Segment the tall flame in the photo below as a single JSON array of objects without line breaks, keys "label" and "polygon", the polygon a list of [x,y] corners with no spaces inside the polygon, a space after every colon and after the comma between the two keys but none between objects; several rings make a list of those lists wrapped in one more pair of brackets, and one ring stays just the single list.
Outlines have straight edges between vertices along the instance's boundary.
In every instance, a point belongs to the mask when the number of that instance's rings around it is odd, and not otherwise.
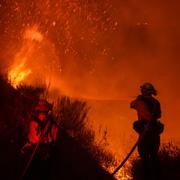
[{"label": "tall flame", "polygon": [[16,87],[23,82],[24,79],[30,75],[32,71],[30,71],[32,70],[25,67],[25,63],[26,59],[23,59],[20,64],[14,67],[9,71],[8,78],[13,86]]},{"label": "tall flame", "polygon": [[38,31],[38,26],[35,25],[35,26],[28,28],[27,28],[23,34],[22,39],[23,41],[22,46],[19,51],[15,54],[14,62],[10,68],[8,75],[8,78],[11,83],[15,88],[20,84],[27,79],[27,78],[32,72],[32,65],[34,61],[34,56],[36,55],[35,51],[39,48],[37,48],[40,43],[41,43],[43,39],[43,35]]}]

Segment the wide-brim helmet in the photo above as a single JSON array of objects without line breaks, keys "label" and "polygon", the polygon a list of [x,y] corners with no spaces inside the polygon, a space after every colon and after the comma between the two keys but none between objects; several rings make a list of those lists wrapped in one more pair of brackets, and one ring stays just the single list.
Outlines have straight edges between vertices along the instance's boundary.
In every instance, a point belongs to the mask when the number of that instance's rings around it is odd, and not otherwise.
[{"label": "wide-brim helmet", "polygon": [[39,100],[39,101],[35,108],[35,111],[41,111],[44,112],[42,111],[47,112],[52,110],[52,104],[51,104],[46,100],[43,99]]},{"label": "wide-brim helmet", "polygon": [[155,95],[157,95],[157,91],[151,83],[147,82],[146,82],[140,86],[140,89],[142,93],[144,92],[150,94],[157,96]]}]

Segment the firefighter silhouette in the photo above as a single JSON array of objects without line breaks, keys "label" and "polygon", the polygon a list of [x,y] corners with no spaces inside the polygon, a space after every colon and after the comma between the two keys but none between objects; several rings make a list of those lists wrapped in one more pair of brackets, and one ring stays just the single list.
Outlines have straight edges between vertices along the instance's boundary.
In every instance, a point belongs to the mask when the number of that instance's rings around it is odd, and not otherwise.
[{"label": "firefighter silhouette", "polygon": [[153,96],[157,96],[157,92],[156,90],[152,84],[147,82],[143,84],[140,88],[141,94],[137,96],[137,98],[131,102],[130,107],[136,110],[137,112],[138,120],[134,122],[133,127],[135,131],[139,134],[138,151],[142,161],[143,173],[144,179],[158,179],[158,178],[160,174],[160,166],[158,154],[159,149],[160,145],[160,135],[163,131],[164,129],[164,125],[160,122],[161,114],[161,109],[159,101]]}]

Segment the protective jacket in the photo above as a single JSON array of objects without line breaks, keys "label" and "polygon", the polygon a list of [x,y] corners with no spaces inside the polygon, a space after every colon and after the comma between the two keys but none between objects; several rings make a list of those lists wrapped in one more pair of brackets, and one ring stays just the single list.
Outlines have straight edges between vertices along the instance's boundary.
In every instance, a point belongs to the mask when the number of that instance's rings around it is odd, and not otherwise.
[{"label": "protective jacket", "polygon": [[152,96],[147,96],[139,95],[135,100],[131,102],[130,106],[137,111],[138,119],[138,121],[135,121],[133,125],[133,127],[136,131],[137,132],[141,134],[143,131],[146,124],[149,123],[149,131],[157,135],[161,134],[163,131],[164,127],[162,123],[160,123],[159,119],[161,116],[161,109],[159,101]]},{"label": "protective jacket", "polygon": [[[56,124],[51,120],[49,120],[49,119],[44,122],[41,122],[38,118],[34,117],[31,121],[29,127],[29,131],[28,135],[29,143],[31,144],[35,144],[40,142],[41,140],[41,143],[45,143],[46,144],[50,143],[55,142],[58,130],[58,128]],[[45,133],[44,130],[44,129],[47,125],[48,120],[49,121],[51,121],[48,125],[46,132]],[[43,131],[44,133],[45,134],[43,135],[42,135]]]}]

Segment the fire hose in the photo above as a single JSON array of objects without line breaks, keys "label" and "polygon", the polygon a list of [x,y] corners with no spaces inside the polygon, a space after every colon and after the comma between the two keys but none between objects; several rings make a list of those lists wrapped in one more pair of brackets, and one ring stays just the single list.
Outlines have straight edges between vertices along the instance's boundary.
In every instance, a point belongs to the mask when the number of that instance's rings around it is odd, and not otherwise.
[{"label": "fire hose", "polygon": [[124,159],[120,164],[113,172],[111,175],[113,176],[122,168],[129,158],[136,148],[137,146],[141,141],[148,130],[151,122],[150,120],[145,127],[142,133],[139,137],[135,144],[134,145]]},{"label": "fire hose", "polygon": [[[114,171],[111,175],[114,176],[123,166],[127,161],[136,148],[139,143],[142,139],[146,133],[149,127],[151,120],[145,127],[142,133],[139,137],[137,141],[133,146],[122,162],[120,164]],[[26,174],[28,169],[29,169],[31,163],[38,149],[41,142],[42,141],[39,141],[36,145],[32,153],[26,166],[25,167],[25,168],[19,179],[19,180],[23,180],[23,178],[24,178]],[[48,121],[40,137],[40,140],[43,138],[47,131],[50,124],[50,121]]]}]

